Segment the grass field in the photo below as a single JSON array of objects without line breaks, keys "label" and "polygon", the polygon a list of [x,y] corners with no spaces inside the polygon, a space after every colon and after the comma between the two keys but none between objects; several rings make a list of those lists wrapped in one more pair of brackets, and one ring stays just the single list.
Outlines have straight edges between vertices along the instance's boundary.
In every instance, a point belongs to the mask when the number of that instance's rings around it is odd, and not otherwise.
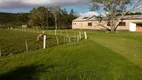
[{"label": "grass field", "polygon": [[[22,53],[26,51],[26,42],[25,42],[26,40],[28,45],[29,51],[33,51],[39,49],[41,49],[43,46],[43,40],[41,39],[40,41],[36,41],[38,34],[38,33],[25,32],[21,31],[9,30],[0,30],[0,49],[3,56],[9,55],[11,53],[15,54]],[[46,45],[48,46],[46,47],[49,47],[57,45],[56,41],[56,37],[51,35],[47,35],[48,39],[46,40],[48,40]],[[60,41],[59,40],[60,44],[63,44],[63,37],[60,36],[58,37]]]},{"label": "grass field", "polygon": [[[99,31],[87,31],[89,39],[87,40],[83,40],[78,43],[71,43],[57,46],[45,49],[45,50],[41,49],[34,51],[30,52],[26,52],[23,54],[19,54],[7,57],[0,57],[0,80],[142,80],[142,48],[142,42],[141,44],[142,37],[142,33],[120,32],[122,33],[109,33],[107,34],[103,32]],[[67,32],[71,35],[75,34],[73,33],[78,33],[78,30],[70,30]],[[64,32],[62,30],[58,32]]]}]

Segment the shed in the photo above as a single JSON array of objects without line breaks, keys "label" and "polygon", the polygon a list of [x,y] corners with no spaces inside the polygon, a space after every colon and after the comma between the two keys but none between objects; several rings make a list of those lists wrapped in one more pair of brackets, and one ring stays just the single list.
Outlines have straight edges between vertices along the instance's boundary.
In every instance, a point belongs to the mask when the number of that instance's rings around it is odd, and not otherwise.
[{"label": "shed", "polygon": [[[87,29],[98,30],[107,29],[101,26],[106,26],[108,29],[109,27],[108,23],[101,21],[101,23],[98,19],[97,20],[95,15],[94,15],[92,16],[81,16],[76,19],[72,21],[72,29]],[[133,31],[142,32],[142,15],[128,15],[123,18],[123,22],[121,22],[117,29],[118,30],[124,30],[131,31],[135,32]]]}]

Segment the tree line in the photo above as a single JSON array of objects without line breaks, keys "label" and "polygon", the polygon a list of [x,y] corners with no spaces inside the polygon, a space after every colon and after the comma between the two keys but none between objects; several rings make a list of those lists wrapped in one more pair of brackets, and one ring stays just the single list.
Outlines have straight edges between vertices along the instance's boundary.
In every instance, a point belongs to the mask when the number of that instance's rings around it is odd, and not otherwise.
[{"label": "tree line", "polygon": [[5,28],[10,26],[14,27],[19,26],[23,24],[26,24],[29,19],[29,17],[28,19],[29,13],[12,13],[0,12],[0,26],[1,28]]},{"label": "tree line", "polygon": [[70,10],[70,12],[66,12],[68,11],[64,8],[64,9],[59,8],[61,7],[47,7],[41,6],[37,8],[33,8],[29,13],[7,13],[1,12],[0,15],[0,27],[19,27],[17,26],[21,27],[21,25],[28,25],[28,27],[36,28],[45,29],[49,29],[58,27],[59,28],[71,28],[72,22],[73,19],[77,18],[73,9]]}]

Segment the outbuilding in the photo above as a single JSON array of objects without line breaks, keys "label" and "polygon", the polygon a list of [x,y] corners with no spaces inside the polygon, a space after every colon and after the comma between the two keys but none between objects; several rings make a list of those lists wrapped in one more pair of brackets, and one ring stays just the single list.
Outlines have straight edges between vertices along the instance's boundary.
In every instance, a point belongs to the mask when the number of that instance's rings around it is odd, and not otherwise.
[{"label": "outbuilding", "polygon": [[[94,15],[92,16],[81,16],[78,18],[72,21],[72,29],[87,29],[98,30],[102,30],[107,29],[105,27],[109,28],[110,25],[104,21],[101,21],[101,23],[98,19],[97,20],[95,15]],[[128,15],[123,18],[123,22],[119,23],[119,25],[117,29],[118,30],[123,30],[135,32],[142,32],[142,15]]]}]

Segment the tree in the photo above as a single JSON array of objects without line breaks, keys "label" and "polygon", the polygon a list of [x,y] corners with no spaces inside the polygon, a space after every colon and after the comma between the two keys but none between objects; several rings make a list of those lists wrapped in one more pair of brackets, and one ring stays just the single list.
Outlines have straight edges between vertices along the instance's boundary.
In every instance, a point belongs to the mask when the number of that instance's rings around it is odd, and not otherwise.
[{"label": "tree", "polygon": [[48,15],[47,12],[48,12],[47,8],[43,7],[39,7],[37,8],[32,8],[34,9],[30,11],[30,15],[29,16],[30,20],[29,21],[29,25],[34,26],[38,26],[42,29],[46,29],[45,28],[47,25],[47,19],[48,21],[47,16]]},{"label": "tree", "polygon": [[[75,14],[74,10],[72,9],[71,9],[70,13],[69,17],[70,16],[69,20],[72,22],[72,20],[76,19],[77,17]],[[72,24],[72,23],[71,22],[71,24]]]},{"label": "tree", "polygon": [[92,6],[91,10],[95,10],[96,11],[100,14],[99,17],[96,17],[101,21],[99,22],[104,21],[110,24],[110,28],[107,27],[101,24],[98,25],[101,25],[103,27],[104,27],[112,32],[115,32],[117,28],[118,27],[120,22],[122,22],[126,14],[130,12],[135,11],[141,8],[142,8],[142,0],[92,0]]},{"label": "tree", "polygon": [[60,10],[60,16],[59,21],[59,25],[63,27],[67,26],[69,22],[68,20],[69,16],[68,18],[69,15],[66,10],[65,8],[62,10]]},{"label": "tree", "polygon": [[58,27],[57,23],[58,15],[57,17],[58,13],[60,7],[58,6],[54,7],[52,7],[52,10],[51,8],[55,21],[55,25],[56,31]]},{"label": "tree", "polygon": [[70,15],[74,15],[75,14],[73,9],[71,9],[70,14]]},{"label": "tree", "polygon": [[48,24],[49,18],[49,9],[50,8],[46,7],[46,19],[47,23],[46,21],[47,25],[47,29],[49,26],[49,22]]},{"label": "tree", "polygon": [[1,26],[5,26],[5,28],[10,27],[18,27],[22,25],[27,24],[29,18],[28,17],[29,13],[8,13],[0,12],[0,29],[1,27]]},{"label": "tree", "polygon": [[[6,13],[0,12],[0,28],[4,26],[4,28],[11,27],[18,27],[22,25],[27,25],[28,23],[29,27],[34,27],[34,26],[38,27],[42,29],[49,29],[53,28],[54,25],[55,27],[55,19],[53,13],[54,10],[52,9],[55,7],[37,7],[39,8],[34,8],[29,12],[31,13]],[[56,14],[57,16],[56,23],[58,28],[66,28],[72,24],[72,20],[76,18],[75,15],[73,14],[74,12],[72,9],[72,13],[71,11],[69,15],[66,9],[64,9],[58,8]],[[73,18],[74,16],[75,18]]]},{"label": "tree", "polygon": [[69,13],[69,15],[66,9],[64,7],[63,11],[61,8],[59,11],[60,12],[58,21],[58,25],[62,27],[63,28],[67,28],[65,29],[71,28],[72,23],[72,19],[73,20],[78,17],[75,16],[74,10],[72,8]]}]

